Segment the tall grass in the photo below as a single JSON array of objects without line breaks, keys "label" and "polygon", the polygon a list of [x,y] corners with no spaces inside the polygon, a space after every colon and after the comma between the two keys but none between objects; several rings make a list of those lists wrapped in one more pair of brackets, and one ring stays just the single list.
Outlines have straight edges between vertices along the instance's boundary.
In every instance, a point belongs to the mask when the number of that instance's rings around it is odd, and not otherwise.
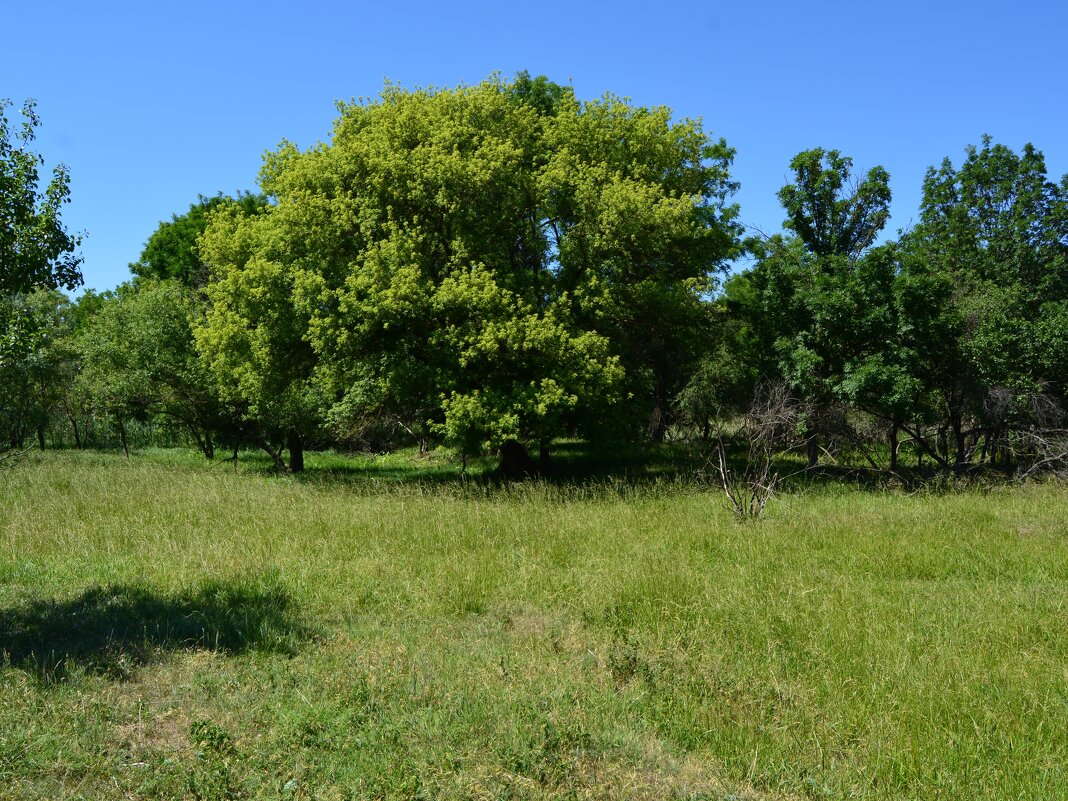
[{"label": "tall grass", "polygon": [[776,498],[761,523],[737,525],[717,495],[674,484],[521,485],[503,489],[450,479],[444,466],[403,482],[404,464],[368,462],[360,473],[328,460],[303,480],[270,476],[252,462],[210,467],[167,452],[126,461],[99,454],[52,453],[0,473],[0,689],[0,796],[16,798],[568,798],[1068,798],[1068,495],[1056,484],[913,496],[835,488]]}]

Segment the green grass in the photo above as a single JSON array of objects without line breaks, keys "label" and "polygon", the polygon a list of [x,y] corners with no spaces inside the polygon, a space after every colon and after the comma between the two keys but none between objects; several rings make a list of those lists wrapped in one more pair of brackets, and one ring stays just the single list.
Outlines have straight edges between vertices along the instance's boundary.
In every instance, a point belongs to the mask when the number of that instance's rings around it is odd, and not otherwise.
[{"label": "green grass", "polygon": [[275,477],[256,459],[209,467],[180,451],[121,456],[46,452],[0,474],[0,798],[237,798],[1068,799],[1068,493],[1057,483],[960,493],[910,495],[831,486],[776,498],[763,522],[739,526],[716,496],[668,481],[499,487],[460,479],[447,459],[311,457],[305,478]]}]

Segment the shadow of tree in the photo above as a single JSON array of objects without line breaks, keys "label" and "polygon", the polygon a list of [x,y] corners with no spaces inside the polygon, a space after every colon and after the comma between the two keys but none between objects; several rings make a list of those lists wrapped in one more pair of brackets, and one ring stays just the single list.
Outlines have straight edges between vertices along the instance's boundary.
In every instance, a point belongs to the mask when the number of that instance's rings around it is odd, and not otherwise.
[{"label": "shadow of tree", "polygon": [[61,681],[78,670],[114,678],[128,678],[136,668],[151,662],[174,650],[203,649],[227,653],[254,651],[294,654],[300,643],[312,634],[299,619],[290,595],[276,580],[212,581],[178,594],[165,594],[138,585],[94,586],[71,600],[37,600],[0,611],[0,654],[6,663],[29,672],[45,684]]},{"label": "shadow of tree", "polygon": [[[471,460],[466,478],[461,473],[461,461],[442,458],[424,463],[418,458],[378,458],[373,455],[358,455],[346,464],[343,457],[333,458],[328,465],[317,464],[311,457],[305,471],[287,478],[307,485],[328,487],[407,486],[448,489],[458,487],[478,488],[490,492],[533,481],[568,489],[607,485],[637,488],[666,481],[690,479],[705,462],[691,445],[684,443],[660,444],[655,445],[626,443],[609,446],[595,446],[583,441],[561,441],[553,443],[551,459],[547,468],[532,479],[507,479],[500,474],[497,456],[484,456]],[[249,472],[278,476],[278,471],[271,465],[265,463]]]}]

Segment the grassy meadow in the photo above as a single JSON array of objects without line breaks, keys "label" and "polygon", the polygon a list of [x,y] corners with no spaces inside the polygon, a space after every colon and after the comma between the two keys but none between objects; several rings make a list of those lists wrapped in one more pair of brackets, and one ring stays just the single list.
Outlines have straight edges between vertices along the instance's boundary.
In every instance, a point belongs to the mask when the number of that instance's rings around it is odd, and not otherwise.
[{"label": "grassy meadow", "polygon": [[759,523],[734,523],[719,494],[672,482],[492,486],[458,479],[450,464],[414,466],[411,459],[368,460],[347,471],[336,457],[310,455],[307,477],[274,477],[257,461],[209,465],[181,452],[160,451],[131,458],[88,452],[38,452],[0,475],[0,799],[538,799],[1068,799],[1068,490],[1057,483],[917,495],[830,485],[778,496]]}]

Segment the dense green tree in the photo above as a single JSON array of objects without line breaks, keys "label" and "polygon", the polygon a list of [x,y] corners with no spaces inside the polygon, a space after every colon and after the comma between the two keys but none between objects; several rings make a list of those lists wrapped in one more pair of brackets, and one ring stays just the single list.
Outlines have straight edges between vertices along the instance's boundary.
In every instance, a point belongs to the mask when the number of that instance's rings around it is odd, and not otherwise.
[{"label": "dense green tree", "polygon": [[890,194],[888,173],[881,167],[872,168],[860,182],[852,178],[852,160],[836,151],[816,148],[799,154],[791,162],[795,180],[781,189],[778,196],[788,216],[784,226],[793,233],[750,243],[758,261],[748,281],[761,303],[749,312],[754,337],[764,352],[773,351],[778,361],[778,371],[811,410],[808,419],[808,466],[815,467],[819,458],[821,420],[830,406],[850,396],[855,400],[893,397],[893,389],[873,386],[874,377],[891,369],[883,352],[893,330],[892,291],[895,262],[890,253],[870,251],[887,218]]},{"label": "dense green tree", "polygon": [[559,112],[573,95],[571,88],[563,86],[552,81],[543,75],[532,77],[527,70],[523,70],[516,74],[507,91],[513,102],[526,105],[534,109],[540,114],[547,116],[553,116]]},{"label": "dense green tree", "polygon": [[549,140],[551,156],[540,178],[547,203],[551,252],[558,254],[560,288],[578,298],[576,313],[580,323],[608,338],[625,371],[624,392],[631,400],[622,411],[647,424],[656,439],[663,435],[671,402],[686,383],[709,344],[707,299],[728,259],[738,254],[737,209],[726,202],[737,187],[728,177],[733,151],[721,140],[711,140],[697,121],[672,122],[669,108],[638,108],[608,95],[600,100],[572,106],[569,113],[556,116]]},{"label": "dense green tree", "polygon": [[69,202],[69,173],[65,164],[56,166],[47,185],[41,188],[39,168],[45,163],[43,157],[31,149],[40,122],[33,101],[27,101],[21,111],[24,120],[17,130],[7,116],[10,100],[0,100],[0,293],[7,294],[28,292],[37,288],[75,288],[81,284],[80,266],[82,259],[76,252],[82,238],[66,231],[60,219],[61,206]]},{"label": "dense green tree", "polygon": [[271,419],[278,428],[314,418],[313,408],[323,407],[336,431],[350,431],[385,412],[423,436],[439,435],[468,453],[509,443],[540,444],[544,454],[551,438],[572,429],[594,434],[609,421],[644,417],[684,381],[677,357],[699,329],[705,293],[736,241],[727,170],[732,151],[709,140],[696,122],[672,123],[667,109],[637,109],[614,97],[581,104],[569,89],[522,75],[514,83],[495,79],[468,88],[408,92],[388,85],[379,101],[342,105],[331,143],[303,152],[286,143],[266,160],[261,185],[275,203],[254,218],[219,212],[202,241],[202,250],[218,279],[206,289],[213,304],[197,340],[219,382],[229,382],[255,419]]},{"label": "dense green tree", "polygon": [[856,181],[852,175],[852,159],[841,155],[839,151],[817,148],[797,154],[791,162],[795,182],[783,187],[777,195],[788,215],[785,226],[794,231],[810,251],[817,256],[840,256],[855,260],[871,245],[888,220],[891,196],[888,172],[882,167],[872,168],[862,180]]},{"label": "dense green tree", "polygon": [[239,192],[236,198],[225,197],[221,194],[211,197],[200,196],[185,214],[171,216],[172,220],[162,222],[146,243],[138,261],[130,265],[130,270],[137,279],[175,280],[188,287],[203,287],[210,278],[207,266],[201,258],[196,247],[197,240],[205,231],[212,212],[224,205],[236,207],[249,216],[262,210],[267,202],[265,196]]},{"label": "dense green tree", "polygon": [[[207,312],[194,329],[196,346],[221,401],[236,410],[250,438],[271,455],[279,469],[301,472],[305,443],[320,428],[322,403],[313,378],[317,360],[308,339],[309,312],[297,299],[311,274],[290,258],[292,246],[313,258],[328,253],[319,247],[326,244],[308,234],[307,240],[287,239],[282,232],[289,209],[268,208],[264,214],[250,217],[231,205],[218,209],[200,244],[205,259],[211,266],[214,277],[205,289],[208,300]],[[282,457],[283,446],[288,447],[290,460],[287,465]]]},{"label": "dense green tree", "polygon": [[81,282],[81,256],[76,253],[81,237],[68,233],[61,222],[61,207],[69,201],[69,174],[65,164],[56,166],[48,183],[42,187],[40,170],[45,159],[31,148],[40,124],[33,101],[26,101],[21,110],[23,121],[18,127],[7,116],[10,100],[0,100],[0,404],[0,451],[10,444],[22,443],[28,428],[35,429],[43,441],[44,381],[52,367],[49,343],[55,332],[56,315],[46,310],[54,296],[32,294],[38,289],[76,288]]},{"label": "dense green tree", "polygon": [[190,291],[175,281],[146,281],[124,285],[105,299],[77,337],[83,365],[77,380],[82,397],[97,414],[113,422],[126,451],[127,447],[126,424],[130,417],[161,417],[182,430],[194,440],[207,458],[213,458],[217,436],[228,433],[230,419],[215,393],[215,388],[195,349],[191,324],[200,311]]},{"label": "dense green tree", "polygon": [[46,434],[69,391],[75,370],[74,355],[68,347],[69,317],[69,301],[63,294],[53,290],[40,290],[30,293],[0,297],[0,316],[15,323],[15,329],[7,332],[9,343],[0,356],[0,432],[4,433],[4,447],[22,447],[28,438],[35,437],[38,445],[45,448]]},{"label": "dense green tree", "polygon": [[1011,430],[1042,423],[1030,414],[1041,397],[1062,404],[1065,394],[1063,308],[1068,296],[1068,176],[1058,185],[1047,180],[1044,158],[1032,145],[1026,145],[1020,155],[984,136],[982,147],[970,147],[959,169],[946,159],[939,168],[929,168],[924,184],[920,223],[905,239],[904,280],[930,288],[926,293],[909,295],[915,305],[909,315],[918,330],[932,330],[931,336],[915,338],[924,383],[934,392],[939,416],[937,446],[927,449],[943,463],[962,467],[972,460],[982,439],[981,455],[990,458],[1005,446]]},{"label": "dense green tree", "polygon": [[[871,249],[855,262],[855,268],[844,278],[840,296],[853,320],[840,331],[846,339],[843,348],[845,356],[834,392],[836,396],[854,409],[866,412],[880,422],[887,439],[890,471],[897,472],[899,464],[899,435],[905,424],[927,415],[929,397],[920,376],[918,357],[918,338],[937,334],[933,330],[920,334],[924,321],[917,321],[914,316],[918,310],[911,295],[919,287],[905,284],[902,279],[900,247],[895,243],[888,243]],[[927,287],[924,297],[931,302],[933,287]]]}]

